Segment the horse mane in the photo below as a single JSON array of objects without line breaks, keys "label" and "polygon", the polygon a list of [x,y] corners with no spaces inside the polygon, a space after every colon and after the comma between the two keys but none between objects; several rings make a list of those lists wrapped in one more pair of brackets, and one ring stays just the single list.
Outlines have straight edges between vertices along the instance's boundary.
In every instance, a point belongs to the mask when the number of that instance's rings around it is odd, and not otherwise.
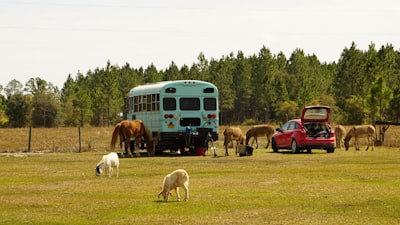
[{"label": "horse mane", "polygon": [[112,136],[111,145],[110,143],[111,150],[114,150],[115,149],[115,145],[117,140],[117,138],[120,132],[121,123],[119,123],[115,126]]}]

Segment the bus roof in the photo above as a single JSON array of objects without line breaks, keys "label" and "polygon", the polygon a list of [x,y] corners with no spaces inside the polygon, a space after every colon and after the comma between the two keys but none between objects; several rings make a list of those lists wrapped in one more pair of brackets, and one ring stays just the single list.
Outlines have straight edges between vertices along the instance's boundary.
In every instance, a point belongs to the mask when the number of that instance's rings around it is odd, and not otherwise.
[{"label": "bus roof", "polygon": [[158,93],[164,88],[171,85],[189,85],[187,86],[199,84],[213,86],[217,90],[216,86],[208,82],[197,80],[175,80],[173,81],[163,81],[154,83],[150,83],[142,85],[137,86],[131,89],[130,93],[134,92],[136,94],[151,94]]}]

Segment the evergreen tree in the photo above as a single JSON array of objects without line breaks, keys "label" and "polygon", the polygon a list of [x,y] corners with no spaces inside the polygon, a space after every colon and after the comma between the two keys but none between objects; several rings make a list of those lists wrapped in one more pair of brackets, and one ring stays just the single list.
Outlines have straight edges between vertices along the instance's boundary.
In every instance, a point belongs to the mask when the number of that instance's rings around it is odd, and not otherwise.
[{"label": "evergreen tree", "polygon": [[9,126],[15,128],[21,128],[27,126],[29,121],[28,118],[30,110],[30,103],[29,98],[25,97],[22,92],[17,92],[11,95],[10,95],[6,101],[6,107],[5,112],[7,116],[9,119]]},{"label": "evergreen tree", "polygon": [[182,80],[183,78],[182,74],[180,73],[179,69],[175,63],[173,62],[171,62],[171,63],[167,69],[166,70],[164,74],[163,80]]},{"label": "evergreen tree", "polygon": [[251,76],[251,67],[248,61],[244,56],[242,52],[238,52],[236,59],[234,59],[235,68],[234,68],[232,76],[233,76],[233,89],[235,93],[236,99],[234,104],[236,109],[233,112],[233,117],[235,121],[243,121],[244,118],[248,118],[252,116],[250,113],[250,101],[252,93]]},{"label": "evergreen tree", "polygon": [[345,108],[346,100],[348,97],[356,95],[361,95],[368,92],[363,91],[364,85],[360,86],[359,84],[363,81],[362,77],[365,72],[365,68],[364,59],[362,51],[358,50],[354,42],[353,42],[350,48],[345,48],[341,55],[341,57],[338,62],[337,69],[337,73],[334,78],[333,86],[334,86],[336,102],[340,108]]},{"label": "evergreen tree", "polygon": [[367,101],[369,107],[371,112],[372,120],[374,123],[377,117],[378,120],[385,120],[386,118],[386,110],[392,98],[392,91],[386,87],[386,85],[383,76],[378,76],[378,77],[371,89]]},{"label": "evergreen tree", "polygon": [[210,74],[213,78],[212,82],[218,87],[219,93],[219,99],[220,119],[220,123],[225,124],[229,124],[233,122],[233,116],[232,112],[234,109],[234,104],[236,97],[232,87],[233,87],[233,81],[232,72],[234,68],[233,61],[231,57],[226,56],[218,61],[214,60],[211,60],[210,65]]}]

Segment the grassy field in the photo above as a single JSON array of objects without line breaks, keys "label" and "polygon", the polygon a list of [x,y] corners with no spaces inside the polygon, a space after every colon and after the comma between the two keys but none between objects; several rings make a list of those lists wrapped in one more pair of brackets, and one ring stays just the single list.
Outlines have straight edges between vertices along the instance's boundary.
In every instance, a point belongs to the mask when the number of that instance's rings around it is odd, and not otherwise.
[{"label": "grassy field", "polygon": [[[77,153],[79,149],[79,141],[78,128],[32,129],[31,153],[27,153],[29,129],[0,129],[0,224],[201,224],[400,224],[400,150],[398,142],[400,135],[400,127],[391,126],[387,133],[385,146],[376,147],[374,151],[354,151],[354,146],[348,151],[339,148],[332,154],[326,154],[325,151],[314,150],[312,154],[292,154],[288,152],[272,153],[271,149],[256,149],[253,156],[242,157],[234,156],[234,150],[230,149],[231,156],[225,158],[222,143],[224,126],[220,130],[220,139],[216,144],[218,157],[204,156],[165,156],[130,158],[121,159],[120,177],[95,177],[94,168],[102,155],[107,153],[113,128],[81,128],[81,153]],[[178,168],[185,168],[190,175],[190,197],[188,202],[176,202],[175,194],[167,204],[157,198],[164,175]],[[265,146],[266,142],[263,137],[260,141],[260,146]],[[244,133],[249,127],[242,127]]]},{"label": "grassy field", "polygon": [[[204,156],[195,156],[181,157],[175,156],[128,158],[121,159],[120,177],[95,177],[94,167],[105,152],[63,153],[8,153],[0,155],[0,224],[179,224],[400,224],[400,151],[396,148],[379,147],[372,151],[345,151],[339,149],[331,155],[317,150],[310,154],[272,153],[271,149],[256,149],[253,156],[239,157],[233,155],[225,157],[221,148],[217,148],[219,157]],[[185,168],[190,175],[190,197],[188,202],[177,202],[175,195],[166,203],[157,198],[164,175],[178,168]]]}]

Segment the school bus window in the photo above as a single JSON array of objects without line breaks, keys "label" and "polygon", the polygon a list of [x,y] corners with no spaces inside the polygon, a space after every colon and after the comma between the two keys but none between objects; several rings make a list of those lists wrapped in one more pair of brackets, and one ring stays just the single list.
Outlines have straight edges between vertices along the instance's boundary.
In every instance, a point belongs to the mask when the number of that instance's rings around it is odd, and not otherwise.
[{"label": "school bus window", "polygon": [[176,88],[175,88],[170,87],[166,88],[165,92],[168,93],[176,93]]},{"label": "school bus window", "polygon": [[206,88],[202,91],[205,93],[214,93],[214,88]]},{"label": "school bus window", "polygon": [[147,100],[145,104],[147,104],[146,108],[148,112],[149,111],[153,111],[152,107],[151,106],[152,99],[152,95],[148,95],[146,96]]},{"label": "school bus window", "polygon": [[152,94],[152,99],[151,103],[152,111],[159,111],[159,103],[157,99],[157,97],[158,99],[157,94]]},{"label": "school bus window", "polygon": [[128,110],[133,110],[134,106],[134,104],[133,97],[129,97],[128,100]]},{"label": "school bus window", "polygon": [[170,110],[168,111],[176,110],[176,102],[175,98],[163,98],[163,110],[168,110],[166,111]]},{"label": "school bus window", "polygon": [[204,110],[216,110],[217,108],[216,99],[214,98],[204,98]]},{"label": "school bus window", "polygon": [[133,104],[134,108],[134,112],[138,112],[139,110],[139,97],[138,96],[134,96]]},{"label": "school bus window", "polygon": [[152,101],[152,95],[148,95],[146,96],[147,100],[147,103],[151,103]]}]

